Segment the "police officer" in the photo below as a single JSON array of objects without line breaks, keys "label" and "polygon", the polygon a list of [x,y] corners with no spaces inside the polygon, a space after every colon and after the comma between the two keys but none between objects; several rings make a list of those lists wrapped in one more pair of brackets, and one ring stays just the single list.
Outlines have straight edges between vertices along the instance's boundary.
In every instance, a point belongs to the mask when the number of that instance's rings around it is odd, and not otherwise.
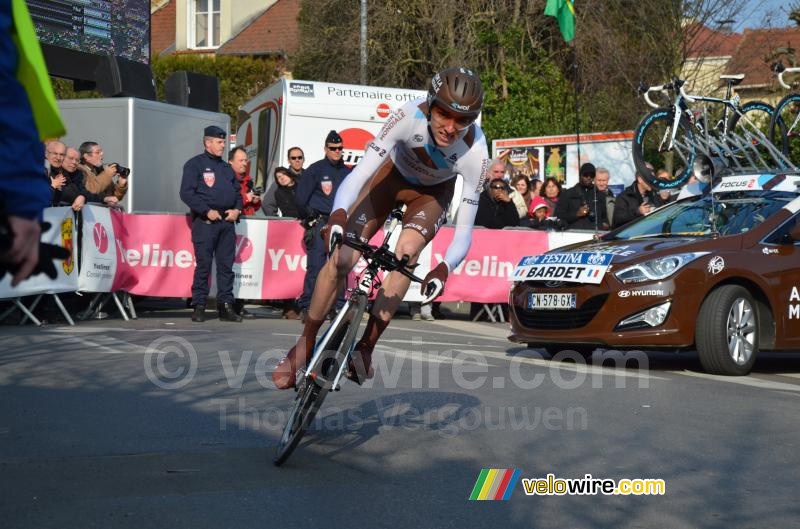
[{"label": "police officer", "polygon": [[201,322],[205,320],[204,312],[209,289],[208,280],[214,256],[217,264],[218,309],[220,321],[242,322],[242,318],[234,311],[233,285],[234,275],[232,270],[235,254],[235,231],[234,227],[243,206],[239,185],[233,170],[221,157],[225,148],[226,132],[217,126],[209,126],[204,129],[204,141],[205,152],[188,160],[184,166],[179,198],[191,208],[192,224],[192,240],[197,264],[192,285],[192,303],[194,307],[192,321]]},{"label": "police officer", "polygon": [[306,239],[307,267],[302,296],[297,301],[304,317],[307,312],[317,277],[326,260],[325,249],[320,230],[327,221],[332,209],[334,196],[340,185],[351,169],[343,164],[343,140],[335,130],[331,130],[325,140],[325,157],[309,166],[296,186],[295,198],[300,218],[305,218],[308,226],[310,220],[319,216],[315,223],[307,229],[312,231]]}]

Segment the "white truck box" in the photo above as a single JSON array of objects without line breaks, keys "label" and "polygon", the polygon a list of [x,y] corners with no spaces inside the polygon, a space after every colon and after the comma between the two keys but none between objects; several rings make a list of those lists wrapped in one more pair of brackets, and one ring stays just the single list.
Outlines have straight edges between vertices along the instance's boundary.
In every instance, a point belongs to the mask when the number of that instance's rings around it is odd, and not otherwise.
[{"label": "white truck box", "polygon": [[249,160],[249,173],[253,178],[256,186],[266,190],[273,180],[273,172],[276,166],[288,166],[287,149],[298,145],[305,152],[305,168],[324,157],[324,142],[329,130],[335,130],[341,135],[344,145],[343,159],[348,166],[353,166],[363,157],[366,144],[374,138],[392,111],[409,101],[424,96],[426,91],[281,79],[260,93],[241,107],[238,122],[237,141],[245,147]]},{"label": "white truck box", "polygon": [[96,141],[104,151],[104,163],[117,162],[131,169],[128,191],[122,202],[127,212],[153,212],[186,213],[189,208],[180,200],[179,192],[183,166],[188,159],[203,152],[203,129],[210,125],[216,125],[228,132],[231,118],[226,114],[212,112],[135,98],[107,98],[97,99],[60,100],[58,104],[68,132],[63,140],[68,146],[76,148],[84,141]]}]

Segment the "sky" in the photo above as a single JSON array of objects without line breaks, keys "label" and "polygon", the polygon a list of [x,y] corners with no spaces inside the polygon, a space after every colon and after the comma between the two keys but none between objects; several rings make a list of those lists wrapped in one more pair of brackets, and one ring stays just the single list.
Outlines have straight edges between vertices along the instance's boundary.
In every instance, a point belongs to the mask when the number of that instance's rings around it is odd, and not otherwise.
[{"label": "sky", "polygon": [[742,11],[742,20],[738,21],[736,29],[740,31],[746,28],[777,27],[786,27],[794,24],[788,18],[788,12],[790,7],[797,2],[790,0],[746,0],[745,5]]}]

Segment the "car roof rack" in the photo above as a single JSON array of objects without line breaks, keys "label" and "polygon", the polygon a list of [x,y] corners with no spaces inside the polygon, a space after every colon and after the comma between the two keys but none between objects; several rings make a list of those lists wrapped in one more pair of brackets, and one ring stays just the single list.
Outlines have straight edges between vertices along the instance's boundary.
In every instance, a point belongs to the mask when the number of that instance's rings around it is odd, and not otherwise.
[{"label": "car roof rack", "polygon": [[693,151],[708,158],[714,166],[714,174],[718,174],[725,169],[727,173],[784,172],[795,172],[799,170],[781,150],[762,136],[758,136],[743,128],[736,132],[732,131],[720,136],[711,135],[707,131],[703,133],[694,133],[692,141],[685,141],[674,140],[678,147],[689,150],[694,147]]}]

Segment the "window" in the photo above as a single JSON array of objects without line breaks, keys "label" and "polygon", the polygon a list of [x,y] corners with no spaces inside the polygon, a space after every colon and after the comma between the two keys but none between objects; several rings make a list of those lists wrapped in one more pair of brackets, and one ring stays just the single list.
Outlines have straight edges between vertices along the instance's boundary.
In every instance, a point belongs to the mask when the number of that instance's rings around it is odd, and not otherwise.
[{"label": "window", "polygon": [[194,48],[216,48],[220,46],[220,4],[221,0],[190,0],[189,5],[189,47]]}]

